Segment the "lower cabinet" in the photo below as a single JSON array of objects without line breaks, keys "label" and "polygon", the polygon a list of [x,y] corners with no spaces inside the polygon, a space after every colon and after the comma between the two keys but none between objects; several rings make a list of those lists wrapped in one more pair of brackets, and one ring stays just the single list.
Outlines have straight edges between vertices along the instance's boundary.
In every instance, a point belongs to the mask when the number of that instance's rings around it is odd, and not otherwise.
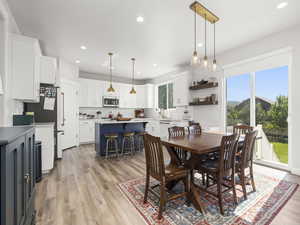
[{"label": "lower cabinet", "polygon": [[93,143],[95,140],[95,120],[81,120],[79,123],[79,138],[80,144],[89,143]]},{"label": "lower cabinet", "polygon": [[[0,163],[1,168],[0,172],[1,186],[1,214],[0,218],[1,220],[0,225],[30,225],[35,224],[35,209],[34,205],[35,195],[35,176],[34,147],[35,137],[34,128],[0,128],[0,151],[1,159]],[[1,138],[9,136],[5,133],[16,135],[10,137],[6,140]]]}]

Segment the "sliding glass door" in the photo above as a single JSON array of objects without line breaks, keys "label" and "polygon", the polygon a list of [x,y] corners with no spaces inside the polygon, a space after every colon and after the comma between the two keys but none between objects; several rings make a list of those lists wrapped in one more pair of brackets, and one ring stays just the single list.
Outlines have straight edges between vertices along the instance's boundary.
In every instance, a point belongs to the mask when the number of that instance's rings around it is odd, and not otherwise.
[{"label": "sliding glass door", "polygon": [[256,71],[246,74],[228,77],[226,81],[227,87],[227,103],[226,118],[227,132],[232,132],[233,125],[240,124],[245,124],[254,126],[258,129],[261,139],[257,142],[256,151],[256,160],[282,164],[288,164],[288,124],[287,120],[288,114],[288,66],[275,68],[261,71]]}]

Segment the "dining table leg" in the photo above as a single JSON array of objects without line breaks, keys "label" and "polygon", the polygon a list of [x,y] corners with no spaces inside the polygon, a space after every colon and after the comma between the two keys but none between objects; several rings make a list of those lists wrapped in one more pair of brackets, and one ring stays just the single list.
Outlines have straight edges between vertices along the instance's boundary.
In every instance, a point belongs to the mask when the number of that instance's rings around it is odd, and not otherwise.
[{"label": "dining table leg", "polygon": [[[184,163],[183,165],[190,170],[189,185],[189,192],[187,196],[188,200],[188,202],[192,203],[197,210],[198,210],[203,214],[207,213],[206,212],[202,202],[199,190],[194,183],[194,179],[192,174],[196,164],[199,163],[200,158],[198,155],[194,155],[192,154],[189,160]],[[166,148],[170,156],[170,164],[167,166],[181,166],[182,162],[174,148],[170,146],[166,146]],[[179,181],[180,180],[176,180],[166,185],[169,190],[171,190]]]}]

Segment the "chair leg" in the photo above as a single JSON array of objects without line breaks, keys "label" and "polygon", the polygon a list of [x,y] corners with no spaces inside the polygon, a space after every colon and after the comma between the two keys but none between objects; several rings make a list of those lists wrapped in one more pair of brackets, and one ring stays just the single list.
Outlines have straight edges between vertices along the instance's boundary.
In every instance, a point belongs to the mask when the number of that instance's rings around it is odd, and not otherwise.
[{"label": "chair leg", "polygon": [[238,203],[237,200],[236,189],[235,174],[233,173],[232,172],[231,183],[233,191],[233,197],[235,205],[239,204]]},{"label": "chair leg", "polygon": [[223,216],[224,214],[223,200],[222,197],[222,178],[220,177],[218,177],[217,182],[217,186],[218,196],[220,211]]},{"label": "chair leg", "polygon": [[245,179],[245,173],[243,168],[241,171],[241,183],[243,191],[244,199],[247,200],[246,184]]},{"label": "chair leg", "polygon": [[250,174],[252,186],[254,192],[256,192],[255,182],[254,181],[253,170],[253,166],[251,166],[250,169]]},{"label": "chair leg", "polygon": [[162,181],[160,187],[160,201],[159,212],[158,219],[160,220],[162,217],[163,210],[165,209],[166,199],[165,187],[165,183],[166,182]]},{"label": "chair leg", "polygon": [[116,157],[119,158],[119,154],[118,143],[117,139],[114,140],[116,155]]},{"label": "chair leg", "polygon": [[149,189],[150,177],[148,173],[147,172],[146,179],[145,191],[144,196],[144,203],[147,203],[148,193]]},{"label": "chair leg", "polygon": [[134,136],[132,136],[131,139],[131,155],[133,155],[135,151],[135,146],[134,142],[135,144]]},{"label": "chair leg", "polygon": [[106,142],[106,157],[105,155],[106,159],[108,159],[108,153],[109,143],[109,139],[107,139]]},{"label": "chair leg", "polygon": [[121,154],[123,157],[124,153],[125,141],[125,139],[127,137],[123,137],[122,144],[122,150]]}]

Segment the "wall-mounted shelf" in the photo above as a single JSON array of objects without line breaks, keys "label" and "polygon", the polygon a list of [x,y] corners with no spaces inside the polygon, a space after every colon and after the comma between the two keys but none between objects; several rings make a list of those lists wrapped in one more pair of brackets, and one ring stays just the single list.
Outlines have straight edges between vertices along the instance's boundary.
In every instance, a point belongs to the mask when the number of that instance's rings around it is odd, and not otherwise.
[{"label": "wall-mounted shelf", "polygon": [[214,102],[210,101],[207,101],[203,102],[190,102],[189,104],[190,106],[194,106],[209,105],[218,105],[218,101]]},{"label": "wall-mounted shelf", "polygon": [[209,83],[196,85],[194,86],[190,86],[189,89],[192,90],[197,90],[206,89],[218,87],[218,83],[215,83],[211,82]]}]

